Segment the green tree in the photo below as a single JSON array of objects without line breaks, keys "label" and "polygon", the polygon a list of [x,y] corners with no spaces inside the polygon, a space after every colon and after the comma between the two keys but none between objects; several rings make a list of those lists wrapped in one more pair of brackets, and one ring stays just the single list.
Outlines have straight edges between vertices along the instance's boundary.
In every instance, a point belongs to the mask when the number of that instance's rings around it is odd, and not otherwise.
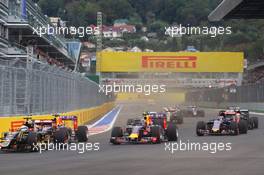
[{"label": "green tree", "polygon": [[108,24],[112,24],[114,19],[126,18],[128,19],[134,12],[133,8],[127,0],[100,0],[99,3],[99,4],[101,8],[103,13],[105,14],[106,20]]},{"label": "green tree", "polygon": [[158,33],[160,36],[164,36],[165,32],[165,27],[169,25],[165,22],[160,20],[156,20],[158,21],[155,21],[149,25],[149,27],[150,31]]},{"label": "green tree", "polygon": [[38,3],[38,4],[42,10],[45,15],[52,16],[58,16],[58,11],[63,8],[65,4],[64,5],[64,0],[39,0]]},{"label": "green tree", "polygon": [[100,7],[96,4],[91,2],[87,2],[84,0],[80,1],[74,1],[66,6],[67,14],[67,19],[68,19],[70,24],[76,26],[87,26],[92,24],[96,24],[96,21],[97,13],[100,9]]}]

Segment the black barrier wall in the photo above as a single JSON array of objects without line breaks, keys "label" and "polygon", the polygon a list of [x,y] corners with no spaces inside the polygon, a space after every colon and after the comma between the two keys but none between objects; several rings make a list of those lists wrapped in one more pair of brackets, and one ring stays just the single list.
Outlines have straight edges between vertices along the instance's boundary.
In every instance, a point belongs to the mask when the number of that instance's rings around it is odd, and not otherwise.
[{"label": "black barrier wall", "polygon": [[192,90],[186,93],[186,101],[189,102],[197,102],[201,101],[206,102],[215,102],[219,103],[228,102],[237,102],[241,103],[254,102],[264,102],[264,83],[259,83],[257,84],[247,85],[236,87],[238,86],[231,86],[223,88],[217,89],[210,89],[210,88],[198,90]]}]

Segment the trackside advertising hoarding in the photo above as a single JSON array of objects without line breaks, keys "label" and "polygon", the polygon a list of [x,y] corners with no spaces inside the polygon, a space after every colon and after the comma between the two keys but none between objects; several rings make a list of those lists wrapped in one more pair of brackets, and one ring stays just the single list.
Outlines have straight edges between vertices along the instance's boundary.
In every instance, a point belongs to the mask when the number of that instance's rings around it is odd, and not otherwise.
[{"label": "trackside advertising hoarding", "polygon": [[233,73],[243,72],[244,60],[244,54],[241,52],[135,52],[101,52],[97,54],[97,72],[223,72],[235,72]]}]

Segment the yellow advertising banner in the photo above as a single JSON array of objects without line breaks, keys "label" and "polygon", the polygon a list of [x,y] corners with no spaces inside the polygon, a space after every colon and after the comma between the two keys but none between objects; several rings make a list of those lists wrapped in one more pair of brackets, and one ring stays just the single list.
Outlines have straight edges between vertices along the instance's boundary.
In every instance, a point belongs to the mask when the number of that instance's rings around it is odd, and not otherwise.
[{"label": "yellow advertising banner", "polygon": [[97,72],[243,72],[244,66],[244,54],[241,52],[101,52],[97,54]]}]

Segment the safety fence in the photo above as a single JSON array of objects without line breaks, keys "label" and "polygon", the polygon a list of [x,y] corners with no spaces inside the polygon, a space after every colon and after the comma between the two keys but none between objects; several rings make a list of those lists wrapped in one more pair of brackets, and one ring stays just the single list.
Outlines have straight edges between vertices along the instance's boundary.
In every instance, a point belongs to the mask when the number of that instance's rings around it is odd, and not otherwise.
[{"label": "safety fence", "polygon": [[237,86],[231,86],[223,88],[217,89],[209,89],[197,90],[189,91],[186,95],[186,101],[189,102],[214,102],[221,103],[228,102],[249,103],[254,102],[258,103],[260,102],[264,102],[264,82],[250,85],[246,85],[235,87]]},{"label": "safety fence", "polygon": [[31,63],[29,67],[25,62],[19,61],[6,61],[0,60],[0,116],[28,115],[41,114],[61,113],[98,106],[106,102],[112,101],[114,97],[107,96],[98,92],[98,84],[82,76],[78,73],[74,73],[54,66],[37,62]]}]

